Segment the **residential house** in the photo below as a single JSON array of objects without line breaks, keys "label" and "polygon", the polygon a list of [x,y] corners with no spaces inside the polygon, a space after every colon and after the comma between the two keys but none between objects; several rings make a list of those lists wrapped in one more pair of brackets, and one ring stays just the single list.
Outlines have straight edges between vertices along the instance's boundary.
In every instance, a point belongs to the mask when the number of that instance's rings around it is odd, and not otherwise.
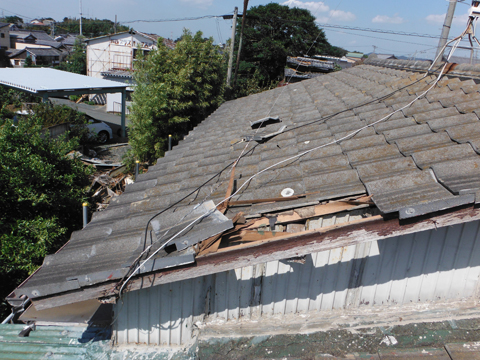
[{"label": "residential house", "polygon": [[397,59],[394,54],[374,54],[377,58],[378,59],[382,60]]},{"label": "residential house", "polygon": [[350,67],[356,62],[353,60],[349,59],[345,56],[341,57],[337,57],[321,55],[316,55],[313,57],[320,59],[328,61],[332,61],[334,64],[339,66],[343,69],[345,69]]},{"label": "residential house", "polygon": [[33,19],[29,24],[29,25],[36,26],[45,26],[46,24],[41,20],[37,19]]},{"label": "residential house", "polygon": [[85,229],[73,233],[69,242],[57,253],[46,257],[42,267],[7,297],[11,305],[19,305],[27,296],[34,304],[20,317],[26,321],[82,322],[104,306],[113,306],[113,340],[118,346],[171,347],[191,344],[206,331],[225,338],[257,333],[261,327],[265,335],[312,332],[319,328],[313,319],[335,319],[335,324],[346,320],[345,327],[355,327],[359,317],[376,321],[400,322],[407,311],[421,321],[443,321],[447,315],[480,317],[477,304],[480,285],[480,178],[480,67],[448,66],[440,80],[438,70],[429,72],[430,62],[368,59],[365,64],[250,96],[226,102],[185,137],[121,195],[113,199],[105,211],[95,213]]},{"label": "residential house", "polygon": [[364,56],[364,54],[363,53],[355,52],[348,52],[345,56],[347,59],[352,60],[356,62],[361,62]]},{"label": "residential house", "polygon": [[[87,40],[87,75],[131,84],[133,85],[128,89],[130,93],[134,90],[134,86],[131,74],[133,70],[133,65],[140,51],[143,55],[147,55],[149,51],[156,48],[159,37],[158,35],[142,33],[137,31],[129,31],[125,32],[103,36]],[[94,100],[100,103],[107,104],[107,111],[116,112],[120,105],[120,97],[116,94],[108,94],[105,96],[95,96]],[[163,39],[163,43],[170,48],[174,48],[175,44],[171,39]]]},{"label": "residential house", "polygon": [[49,42],[51,43],[56,41],[43,30],[10,30],[10,37],[12,45],[11,48],[17,48],[17,44],[27,43],[28,44],[36,44],[40,42]]},{"label": "residential house", "polygon": [[56,65],[65,60],[69,53],[68,49],[60,42],[56,41],[46,33],[40,30],[16,30],[14,31],[10,31],[10,43],[12,49],[9,54],[9,58],[13,67],[22,67],[27,57],[31,57],[34,64],[49,66]]},{"label": "residential house", "polygon": [[10,48],[10,35],[9,24],[7,23],[0,23],[0,49],[7,50]]},{"label": "residential house", "polygon": [[334,64],[332,61],[315,59],[316,58],[294,57],[287,57],[286,65],[287,65],[284,72],[285,82],[292,83],[311,78],[330,72],[334,71]]},{"label": "residential house", "polygon": [[26,47],[22,49],[18,49],[9,56],[11,63],[13,67],[23,67],[27,58],[32,58],[32,64],[40,66],[58,66],[65,55],[61,51],[51,47],[50,48],[36,47]]}]

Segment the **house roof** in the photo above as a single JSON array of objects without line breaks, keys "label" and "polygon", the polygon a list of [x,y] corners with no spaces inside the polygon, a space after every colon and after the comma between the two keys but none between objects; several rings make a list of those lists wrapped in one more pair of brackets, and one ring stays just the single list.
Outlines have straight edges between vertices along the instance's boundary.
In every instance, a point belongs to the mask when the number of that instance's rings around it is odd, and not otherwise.
[{"label": "house roof", "polygon": [[50,41],[54,42],[53,41],[55,40],[44,31],[40,30],[12,30],[9,34],[22,39],[29,37],[27,36],[32,36],[36,38],[37,40]]},{"label": "house roof", "polygon": [[2,28],[10,25],[11,24],[7,23],[0,22],[0,28]]},{"label": "house roof", "polygon": [[296,69],[307,69],[310,71],[320,71],[324,72],[333,71],[334,67],[334,63],[332,61],[328,61],[311,58],[299,57],[287,57],[287,65],[292,67]]},{"label": "house roof", "polygon": [[357,58],[362,58],[364,54],[362,53],[353,52],[349,52],[344,56],[348,57]]},{"label": "house roof", "polygon": [[384,60],[389,59],[396,59],[395,55],[393,54],[374,54],[376,55],[378,59]]},{"label": "house roof", "polygon": [[[109,296],[118,291],[117,282],[130,273],[130,267],[145,250],[154,251],[170,240],[168,251],[162,250],[137,272],[143,275],[140,286],[191,277],[243,266],[241,261],[250,263],[265,261],[267,252],[285,256],[315,249],[313,245],[334,246],[337,241],[376,239],[479,218],[479,211],[461,210],[480,201],[480,84],[480,68],[462,65],[451,69],[426,96],[407,106],[434,84],[437,74],[425,75],[429,62],[369,59],[366,64],[225,103],[191,132],[122,194],[114,199],[105,211],[95,213],[90,223],[82,230],[73,233],[70,241],[55,255],[47,256],[42,267],[8,298],[12,304],[23,293],[47,307],[75,300],[76,292],[82,292],[82,298]],[[239,231],[243,226],[270,226],[285,219],[296,222],[339,208],[352,209],[360,206],[375,206],[383,215],[352,224],[347,232],[332,228],[328,234],[309,232],[270,234],[273,238],[225,248],[218,250],[219,255],[202,255],[205,244],[218,243],[215,236],[226,231]],[[220,203],[233,189],[238,190],[225,209],[215,210],[214,204]],[[231,178],[230,167],[242,153]],[[458,211],[457,216],[442,215],[446,212]],[[160,276],[147,277],[152,271]],[[237,221],[243,217],[247,225]]]},{"label": "house roof", "polygon": [[139,32],[134,30],[130,30],[130,31],[119,32],[115,34],[110,34],[96,37],[85,40],[86,43],[88,44],[95,41],[104,39],[108,39],[117,37],[121,37],[125,35],[138,35],[156,43],[156,38],[150,35]]},{"label": "house roof", "polygon": [[25,50],[30,53],[36,56],[59,56],[63,53],[62,52],[54,48],[42,48],[30,47],[26,47]]},{"label": "house roof", "polygon": [[107,77],[112,77],[125,78],[132,79],[132,71],[124,70],[110,70],[106,71],[102,71],[101,74],[102,76]]}]

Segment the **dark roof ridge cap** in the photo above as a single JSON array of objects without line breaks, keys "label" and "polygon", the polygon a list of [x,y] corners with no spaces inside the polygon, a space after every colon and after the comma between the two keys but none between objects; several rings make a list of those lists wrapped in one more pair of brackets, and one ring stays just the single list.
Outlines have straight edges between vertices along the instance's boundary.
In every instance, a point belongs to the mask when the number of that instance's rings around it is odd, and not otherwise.
[{"label": "dark roof ridge cap", "polygon": [[379,59],[375,57],[370,56],[369,58],[364,61],[364,64],[369,65],[385,67],[393,68],[398,69],[414,71],[417,70],[424,71],[428,69],[431,65],[433,61],[413,60],[391,59]]},{"label": "dark roof ridge cap", "polygon": [[[383,67],[392,68],[399,70],[415,71],[420,72],[428,70],[432,62],[433,61],[412,60],[390,59],[382,60],[375,57],[370,57],[363,63],[367,65]],[[472,64],[457,64],[453,69],[448,72],[448,76],[456,76],[474,78],[480,78],[480,64],[470,65]],[[439,64],[443,65],[444,63]]]}]

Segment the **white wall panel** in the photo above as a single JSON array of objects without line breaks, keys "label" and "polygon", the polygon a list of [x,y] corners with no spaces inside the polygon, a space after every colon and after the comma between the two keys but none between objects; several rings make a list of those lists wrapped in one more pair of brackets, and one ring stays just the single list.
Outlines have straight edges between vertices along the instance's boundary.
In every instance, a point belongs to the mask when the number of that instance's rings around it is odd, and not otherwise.
[{"label": "white wall panel", "polygon": [[[480,271],[480,256],[479,221],[432,230],[307,255],[304,264],[287,260],[275,261],[128,293],[116,306],[117,320],[115,324],[118,343],[140,343],[170,345],[184,344],[190,341],[196,322],[215,321],[226,321],[230,322],[289,314],[369,307],[440,301],[452,299],[464,299],[476,296]],[[351,215],[331,217],[308,222],[310,228],[325,226],[355,218]]]}]

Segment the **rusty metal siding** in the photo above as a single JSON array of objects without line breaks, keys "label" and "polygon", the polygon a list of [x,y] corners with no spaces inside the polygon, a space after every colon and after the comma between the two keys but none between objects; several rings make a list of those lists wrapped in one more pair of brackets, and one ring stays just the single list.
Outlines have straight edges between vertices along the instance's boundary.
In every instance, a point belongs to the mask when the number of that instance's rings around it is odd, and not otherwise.
[{"label": "rusty metal siding", "polygon": [[[471,298],[476,294],[480,272],[480,254],[479,221],[473,222],[350,246],[308,255],[304,264],[283,260],[257,265],[127,293],[122,302],[116,305],[117,320],[115,324],[117,343],[141,343],[167,345],[178,345],[190,342],[197,325],[207,322],[237,321],[289,314],[415,303]],[[310,228],[324,226],[346,221],[346,216],[324,217],[321,222],[310,222]]]}]

